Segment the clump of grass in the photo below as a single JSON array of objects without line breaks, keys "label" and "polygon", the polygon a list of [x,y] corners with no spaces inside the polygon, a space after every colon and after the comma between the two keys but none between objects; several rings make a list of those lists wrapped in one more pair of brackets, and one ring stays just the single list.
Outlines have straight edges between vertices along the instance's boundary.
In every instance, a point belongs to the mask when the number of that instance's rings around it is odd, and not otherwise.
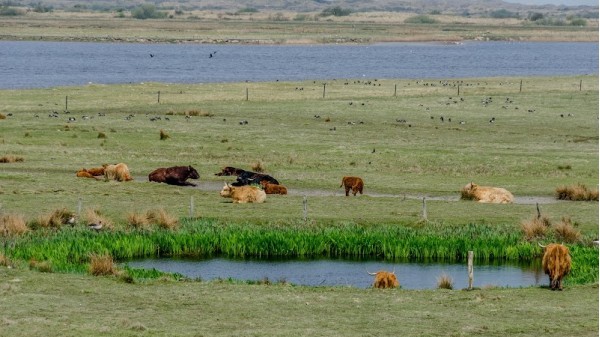
[{"label": "clump of grass", "polygon": [[29,261],[29,268],[32,270],[36,270],[40,272],[51,273],[53,272],[53,268],[51,262],[49,261],[38,261],[34,259],[33,259]]},{"label": "clump of grass", "polygon": [[71,225],[75,225],[75,214],[65,208],[55,210],[50,213],[39,216],[37,220],[32,221],[30,225],[33,228],[60,228],[64,225],[68,224]]},{"label": "clump of grass", "polygon": [[209,117],[213,117],[214,115],[213,113],[205,111],[197,110],[189,110],[185,112],[184,115],[188,116],[192,116]]},{"label": "clump of grass", "polygon": [[12,265],[12,262],[8,257],[3,254],[0,253],[0,266],[9,267],[13,266]]},{"label": "clump of grass", "polygon": [[127,216],[127,222],[129,226],[134,228],[137,229],[146,229],[149,227],[150,223],[147,213],[129,213]]},{"label": "clump of grass", "polygon": [[24,160],[24,158],[19,156],[9,155],[1,157],[0,158],[0,163],[8,163],[23,162]]},{"label": "clump of grass", "polygon": [[170,138],[170,136],[165,132],[161,128],[160,133],[160,140],[165,140]]},{"label": "clump of grass", "polygon": [[251,165],[252,170],[256,172],[265,172],[265,169],[264,164],[260,159],[252,164]]},{"label": "clump of grass", "polygon": [[438,289],[447,289],[452,290],[453,288],[453,280],[450,276],[446,274],[443,274],[437,278],[437,285]]},{"label": "clump of grass", "polygon": [[27,226],[26,222],[23,216],[15,214],[5,214],[0,217],[0,237],[4,237],[15,236],[21,235],[25,233],[29,230]]},{"label": "clump of grass", "polygon": [[556,198],[560,200],[583,201],[599,201],[599,194],[598,189],[592,190],[588,189],[586,185],[580,184],[575,185],[563,186],[556,188],[555,193]]},{"label": "clump of grass", "polygon": [[575,229],[570,218],[568,217],[562,217],[561,222],[553,226],[554,230],[557,240],[562,242],[569,243],[574,243],[579,241],[581,237],[579,230]]},{"label": "clump of grass", "polygon": [[90,257],[90,265],[88,270],[91,275],[98,276],[105,276],[116,275],[117,271],[112,257],[107,254],[100,255],[96,254],[92,254]]},{"label": "clump of grass", "polygon": [[100,211],[91,209],[87,209],[85,212],[84,217],[85,220],[88,225],[95,224],[101,224],[102,226],[102,230],[106,230],[106,229],[110,230],[114,229],[114,226],[112,221],[101,214]]},{"label": "clump of grass", "polygon": [[169,214],[163,209],[156,210],[151,210],[147,212],[147,217],[150,223],[157,224],[159,228],[171,230],[177,229],[178,225],[178,218],[174,217]]},{"label": "clump of grass", "polygon": [[99,132],[97,136],[97,138],[102,139],[106,139],[107,137],[105,133],[103,132]]},{"label": "clump of grass", "polygon": [[528,221],[523,221],[520,225],[526,240],[531,241],[538,238],[543,238],[546,234],[548,229],[551,225],[551,220],[544,216],[537,216],[532,219]]}]

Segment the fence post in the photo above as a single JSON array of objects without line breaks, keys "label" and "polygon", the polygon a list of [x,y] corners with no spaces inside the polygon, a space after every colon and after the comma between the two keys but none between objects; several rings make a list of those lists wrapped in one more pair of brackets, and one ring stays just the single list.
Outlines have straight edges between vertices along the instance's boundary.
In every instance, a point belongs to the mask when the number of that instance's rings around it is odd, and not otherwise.
[{"label": "fence post", "polygon": [[325,98],[326,88],[326,83],[323,83],[323,98]]},{"label": "fence post", "polygon": [[583,90],[582,89],[582,81],[580,78],[579,91]]},{"label": "fence post", "polygon": [[424,220],[427,220],[427,214],[426,199],[427,198],[423,197],[422,202],[422,216]]},{"label": "fence post", "polygon": [[250,100],[249,99],[249,96],[248,89],[246,86],[246,101]]},{"label": "fence post", "polygon": [[194,217],[194,201],[193,196],[190,196],[190,202],[189,213],[189,217],[192,218]]},{"label": "fence post", "polygon": [[158,91],[157,99],[157,103],[160,104],[160,91]]},{"label": "fence post", "polygon": [[468,281],[469,285],[468,286],[468,290],[472,290],[473,288],[473,281],[474,277],[473,272],[473,251],[468,251]]},{"label": "fence post", "polygon": [[522,85],[523,81],[521,79],[520,81],[520,86],[519,91],[521,94],[522,90]]},{"label": "fence post", "polygon": [[394,97],[398,96],[397,95],[397,84],[395,84],[394,87]]},{"label": "fence post", "polygon": [[304,195],[303,200],[303,217],[305,224],[307,221],[308,216],[307,203],[307,197],[308,196]]},{"label": "fence post", "polygon": [[78,199],[77,213],[77,217],[79,220],[81,216],[82,206],[82,200],[81,195]]},{"label": "fence post", "polygon": [[65,96],[65,112],[68,112],[68,96]]}]

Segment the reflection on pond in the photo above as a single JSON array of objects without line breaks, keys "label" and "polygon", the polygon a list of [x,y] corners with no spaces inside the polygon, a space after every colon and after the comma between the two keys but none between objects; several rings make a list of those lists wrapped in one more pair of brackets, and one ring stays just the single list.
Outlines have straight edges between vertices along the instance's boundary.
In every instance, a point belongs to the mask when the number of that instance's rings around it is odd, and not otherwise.
[{"label": "reflection on pond", "polygon": [[[198,259],[170,259],[145,259],[126,262],[132,268],[156,269],[164,272],[179,273],[187,277],[205,280],[221,279],[250,280],[255,281],[267,279],[271,282],[284,281],[295,285],[318,286],[349,286],[368,289],[372,284],[374,278],[366,273],[380,270],[395,271],[402,289],[437,289],[437,279],[444,274],[452,277],[454,289],[468,288],[467,263],[413,262],[332,259],[282,260],[212,258],[199,260]],[[525,287],[546,284],[547,279],[540,267],[539,260],[525,264],[495,263],[480,263],[474,262],[474,287],[496,286],[501,287]]]}]

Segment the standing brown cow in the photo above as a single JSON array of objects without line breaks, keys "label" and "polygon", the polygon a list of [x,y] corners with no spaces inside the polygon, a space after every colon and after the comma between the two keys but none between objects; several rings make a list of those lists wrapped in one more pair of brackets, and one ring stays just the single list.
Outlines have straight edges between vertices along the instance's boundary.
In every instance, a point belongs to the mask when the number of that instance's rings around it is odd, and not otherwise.
[{"label": "standing brown cow", "polygon": [[546,246],[539,244],[544,250],[544,254],[542,260],[542,266],[545,273],[549,275],[550,288],[553,290],[562,290],[562,279],[571,271],[571,259],[568,248],[561,244],[549,244]]},{"label": "standing brown cow", "polygon": [[341,183],[340,187],[345,187],[345,195],[349,197],[349,192],[351,189],[353,194],[355,197],[357,193],[363,194],[363,190],[364,184],[363,180],[359,177],[351,176],[344,176]]}]

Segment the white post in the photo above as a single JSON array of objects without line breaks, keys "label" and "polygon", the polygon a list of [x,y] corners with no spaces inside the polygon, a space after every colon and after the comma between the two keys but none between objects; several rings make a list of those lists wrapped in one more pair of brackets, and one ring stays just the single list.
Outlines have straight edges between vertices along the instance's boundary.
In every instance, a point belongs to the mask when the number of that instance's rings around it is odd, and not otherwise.
[{"label": "white post", "polygon": [[307,196],[305,195],[303,199],[303,214],[304,222],[307,222],[308,213],[307,206]]},{"label": "white post", "polygon": [[468,290],[472,290],[473,288],[473,281],[474,277],[473,272],[473,251],[468,251],[468,275],[469,281]]},{"label": "white post", "polygon": [[193,218],[194,216],[194,201],[193,196],[190,196],[190,201],[189,214],[190,218]]}]

